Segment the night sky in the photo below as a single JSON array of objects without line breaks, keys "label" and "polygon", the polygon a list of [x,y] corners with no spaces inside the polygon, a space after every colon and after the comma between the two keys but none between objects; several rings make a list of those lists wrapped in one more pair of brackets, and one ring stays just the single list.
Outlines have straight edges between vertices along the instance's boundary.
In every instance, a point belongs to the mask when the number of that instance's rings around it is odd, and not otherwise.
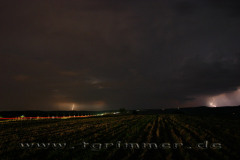
[{"label": "night sky", "polygon": [[76,110],[101,110],[125,108],[129,109],[185,107],[206,105],[211,106],[240,105],[240,0],[121,0],[12,0],[0,0],[0,110],[71,110],[73,103]]}]

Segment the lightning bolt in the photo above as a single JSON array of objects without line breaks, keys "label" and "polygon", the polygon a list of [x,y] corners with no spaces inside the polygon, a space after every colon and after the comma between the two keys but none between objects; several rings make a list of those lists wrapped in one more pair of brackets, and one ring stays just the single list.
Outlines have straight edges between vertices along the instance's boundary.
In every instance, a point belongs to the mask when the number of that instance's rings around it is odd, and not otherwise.
[{"label": "lightning bolt", "polygon": [[213,97],[212,99],[209,103],[210,107],[217,107],[215,103],[215,99]]},{"label": "lightning bolt", "polygon": [[73,103],[72,110],[73,112],[75,105]]}]

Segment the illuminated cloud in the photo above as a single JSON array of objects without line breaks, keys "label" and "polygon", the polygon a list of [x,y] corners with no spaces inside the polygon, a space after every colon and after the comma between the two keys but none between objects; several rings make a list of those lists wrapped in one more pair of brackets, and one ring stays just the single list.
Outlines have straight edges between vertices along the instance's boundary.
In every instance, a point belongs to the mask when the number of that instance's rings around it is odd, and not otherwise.
[{"label": "illuminated cloud", "polygon": [[25,81],[29,79],[30,77],[26,75],[18,75],[13,78],[17,81]]},{"label": "illuminated cloud", "polygon": [[240,105],[240,88],[238,89],[237,90],[233,92],[220,94],[212,97],[211,99],[210,97],[208,101],[207,99],[207,105],[211,107],[217,106],[215,107],[224,106],[236,106]]},{"label": "illuminated cloud", "polygon": [[107,104],[103,101],[93,101],[95,102],[86,103],[82,103],[68,102],[64,102],[55,104],[55,107],[59,110],[64,110],[69,111],[73,110],[73,109],[78,111],[89,110],[101,110],[106,109],[105,105]]},{"label": "illuminated cloud", "polygon": [[62,74],[60,75],[67,76],[76,76],[80,74],[78,72],[68,71],[62,71],[58,73]]}]

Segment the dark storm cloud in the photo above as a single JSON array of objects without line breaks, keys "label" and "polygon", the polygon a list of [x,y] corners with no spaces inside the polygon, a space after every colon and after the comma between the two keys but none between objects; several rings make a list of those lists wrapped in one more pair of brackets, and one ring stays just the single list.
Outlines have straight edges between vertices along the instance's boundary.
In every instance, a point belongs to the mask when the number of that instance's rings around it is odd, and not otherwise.
[{"label": "dark storm cloud", "polygon": [[237,0],[211,0],[206,2],[210,3],[210,6],[220,9],[226,10],[229,16],[240,16],[240,2]]},{"label": "dark storm cloud", "polygon": [[240,39],[240,18],[229,14],[237,13],[238,1],[227,1],[227,5],[223,6],[224,1],[187,1],[175,0],[170,2],[162,0],[156,1],[136,1],[90,0],[86,1],[82,0],[56,1],[2,1],[0,7],[1,34],[0,43],[0,54],[1,88],[0,93],[2,110],[9,109],[68,109],[63,107],[74,103],[81,109],[104,109],[124,107],[131,108],[155,108],[163,106],[172,107],[179,105],[187,106],[189,102],[194,102],[190,105],[205,105],[205,100],[198,101],[198,97],[206,97],[236,90],[239,85],[240,77],[238,70],[240,66],[240,47],[238,43]]},{"label": "dark storm cloud", "polygon": [[178,13],[183,14],[192,14],[196,11],[197,7],[197,4],[194,4],[197,2],[191,1],[178,1],[175,5],[175,9]]}]

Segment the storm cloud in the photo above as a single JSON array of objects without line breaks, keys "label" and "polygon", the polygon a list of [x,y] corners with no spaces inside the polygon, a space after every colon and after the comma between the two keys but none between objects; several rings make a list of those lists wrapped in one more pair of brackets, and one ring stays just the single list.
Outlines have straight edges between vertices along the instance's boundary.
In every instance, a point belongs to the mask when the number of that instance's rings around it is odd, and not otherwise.
[{"label": "storm cloud", "polygon": [[223,0],[219,1],[214,0],[206,1],[175,0],[171,1],[161,0],[124,0],[120,1],[106,0],[50,0],[36,1],[24,0],[20,1],[14,0],[7,1],[3,0],[0,4],[0,71],[1,75],[0,84],[0,110],[20,110],[27,109],[50,110],[68,110],[74,103],[77,110],[94,110],[126,108],[131,109],[142,108],[181,107],[208,105],[211,98],[224,94],[228,94],[228,102],[233,99],[234,103],[215,103],[219,106],[224,105],[238,105],[236,99],[240,97],[238,90],[240,83],[240,16],[239,12],[240,2],[233,0],[227,1]]}]

